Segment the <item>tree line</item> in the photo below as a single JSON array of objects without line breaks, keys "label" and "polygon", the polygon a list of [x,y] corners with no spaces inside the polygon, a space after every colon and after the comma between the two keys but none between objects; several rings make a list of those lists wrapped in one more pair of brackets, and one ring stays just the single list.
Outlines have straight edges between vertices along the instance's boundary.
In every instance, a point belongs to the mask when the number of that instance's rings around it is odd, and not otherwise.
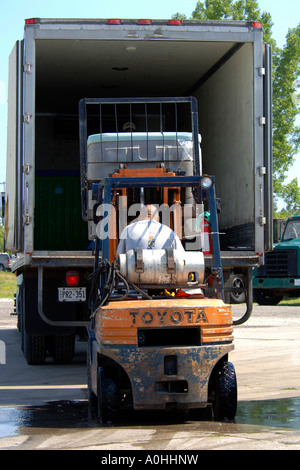
[{"label": "tree line", "polygon": [[[286,42],[282,48],[278,47],[272,33],[273,20],[270,13],[261,10],[257,0],[208,0],[203,2],[198,1],[190,19],[215,19],[256,21],[262,23],[264,42],[271,44],[272,50],[273,74],[272,78],[273,84],[273,183],[274,217],[286,218],[291,215],[300,215],[300,189],[297,177],[293,178],[290,182],[286,181],[288,169],[293,165],[296,156],[300,149],[300,128],[297,124],[297,116],[299,112],[300,97],[299,93],[300,79],[300,22],[296,28],[291,28],[287,31]],[[177,12],[172,18],[187,19],[186,15]],[[278,204],[282,200],[285,208],[278,210]]]}]

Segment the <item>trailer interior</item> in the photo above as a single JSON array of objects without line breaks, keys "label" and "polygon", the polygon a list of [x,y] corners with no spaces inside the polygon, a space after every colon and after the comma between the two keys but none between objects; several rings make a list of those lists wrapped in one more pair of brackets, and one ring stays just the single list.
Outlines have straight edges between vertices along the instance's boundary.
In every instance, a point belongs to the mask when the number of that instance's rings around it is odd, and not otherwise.
[{"label": "trailer interior", "polygon": [[[35,39],[36,70],[35,123],[35,221],[34,244],[35,250],[86,250],[89,245],[86,223],[81,219],[78,104],[80,99],[87,97],[140,97],[195,96],[198,102],[199,130],[201,137],[202,161],[203,172],[215,176],[217,196],[221,201],[221,210],[219,216],[221,250],[236,250],[234,249],[254,250],[255,243],[254,218],[255,197],[253,159],[254,150],[253,67],[253,44],[247,43],[209,41],[182,41],[159,39],[159,35],[154,39],[137,40]],[[110,131],[114,132],[116,124],[112,114]],[[123,122],[129,120],[124,110]],[[139,116],[133,118],[138,122]]]}]

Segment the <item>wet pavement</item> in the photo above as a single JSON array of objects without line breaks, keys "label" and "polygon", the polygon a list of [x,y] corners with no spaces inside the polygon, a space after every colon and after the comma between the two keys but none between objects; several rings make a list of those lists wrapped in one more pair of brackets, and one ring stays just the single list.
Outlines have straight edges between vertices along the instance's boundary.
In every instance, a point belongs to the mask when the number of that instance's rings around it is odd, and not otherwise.
[{"label": "wet pavement", "polygon": [[183,415],[175,413],[171,417],[160,413],[137,413],[125,418],[118,427],[101,428],[94,422],[89,421],[86,402],[55,402],[36,407],[4,407],[0,409],[0,449],[5,450],[55,450],[137,450],[178,450],[182,451],[201,450],[289,450],[300,449],[300,429],[299,398],[291,398],[260,402],[240,402],[238,413],[234,422],[215,422],[199,415],[196,419],[185,419]]},{"label": "wet pavement", "polygon": [[[87,401],[67,401],[50,402],[44,405],[36,406],[0,407],[0,438],[17,435],[22,427],[24,433],[25,428],[56,429],[79,429],[98,428],[97,423],[89,419]],[[236,418],[232,421],[224,421],[221,425],[237,426],[242,424],[261,427],[285,428],[299,431],[299,444],[300,442],[300,397],[290,397],[285,399],[239,402]],[[214,420],[207,417],[207,413],[199,411],[196,419],[191,416],[186,417],[184,413],[172,413],[172,417],[168,413],[150,412],[135,412],[123,417],[119,427],[150,425],[161,423],[170,424],[193,422],[205,426],[205,423],[213,423],[219,426],[220,422],[214,422]]]},{"label": "wet pavement", "polygon": [[240,424],[249,424],[257,426],[279,428],[293,429],[299,431],[299,444],[300,442],[300,397],[292,397],[288,398],[285,398],[269,400],[255,401],[239,402],[237,415],[235,421]]},{"label": "wet pavement", "polygon": [[50,362],[42,366],[28,366],[20,351],[20,336],[15,327],[15,318],[6,316],[10,307],[0,301],[0,339],[6,344],[6,364],[0,364],[0,450],[7,450],[119,450],[170,450],[252,450],[300,450],[300,308],[279,312],[280,307],[275,307],[276,315],[268,314],[266,308],[257,307],[251,320],[235,329],[235,340],[236,348],[231,357],[237,372],[239,395],[237,415],[233,422],[216,422],[203,411],[196,414],[151,412],[136,412],[124,415],[119,426],[102,428],[88,417],[85,356],[85,345],[79,342],[74,364],[67,366],[56,366]]}]

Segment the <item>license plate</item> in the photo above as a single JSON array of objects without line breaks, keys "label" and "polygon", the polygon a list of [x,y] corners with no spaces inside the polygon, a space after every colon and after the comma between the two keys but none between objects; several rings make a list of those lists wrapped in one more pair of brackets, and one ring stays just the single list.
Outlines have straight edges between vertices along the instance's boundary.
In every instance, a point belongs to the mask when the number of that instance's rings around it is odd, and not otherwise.
[{"label": "license plate", "polygon": [[61,302],[85,302],[86,300],[86,288],[84,287],[78,287],[74,288],[58,288],[58,301]]}]

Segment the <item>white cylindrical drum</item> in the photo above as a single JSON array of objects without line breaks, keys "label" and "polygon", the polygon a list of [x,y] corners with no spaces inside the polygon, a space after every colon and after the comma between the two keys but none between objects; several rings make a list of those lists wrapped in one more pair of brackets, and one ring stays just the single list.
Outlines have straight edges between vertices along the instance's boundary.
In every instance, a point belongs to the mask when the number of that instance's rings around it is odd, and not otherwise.
[{"label": "white cylindrical drum", "polygon": [[119,254],[119,263],[120,273],[126,277],[132,282],[136,284],[158,285],[189,286],[196,286],[203,283],[204,277],[204,257],[202,252],[189,252],[173,250],[141,250],[131,250],[124,254]]}]

